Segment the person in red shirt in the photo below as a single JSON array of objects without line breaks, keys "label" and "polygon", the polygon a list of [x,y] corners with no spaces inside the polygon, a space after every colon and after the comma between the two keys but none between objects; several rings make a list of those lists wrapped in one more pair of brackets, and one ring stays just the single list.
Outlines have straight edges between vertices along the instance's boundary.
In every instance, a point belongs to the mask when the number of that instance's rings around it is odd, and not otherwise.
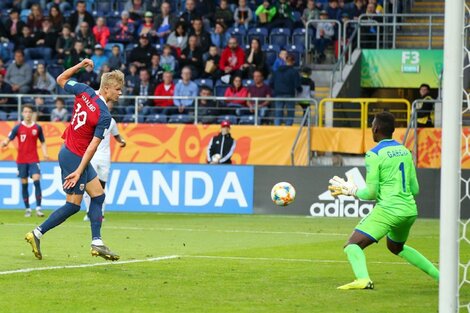
[{"label": "person in red shirt", "polygon": [[[163,77],[163,82],[158,85],[155,89],[154,96],[164,96],[170,97],[174,96],[175,86],[173,82],[173,74],[170,72],[164,72]],[[154,99],[155,113],[167,114],[171,114],[171,111],[174,105],[172,97],[167,99]]]},{"label": "person in red shirt", "polygon": [[45,222],[26,234],[25,239],[31,246],[33,253],[37,259],[43,259],[40,247],[40,241],[43,235],[79,211],[81,202],[85,191],[91,198],[88,215],[90,222],[92,236],[91,247],[91,256],[99,256],[107,260],[119,260],[119,256],[108,248],[101,239],[102,213],[102,208],[105,198],[104,190],[94,169],[90,162],[110,125],[112,118],[106,103],[110,101],[117,102],[122,94],[122,89],[124,85],[124,74],[117,70],[102,74],[100,88],[96,91],[86,84],[79,83],[71,79],[75,74],[84,68],[94,66],[93,61],[89,59],[84,60],[65,71],[57,77],[57,84],[68,93],[75,95],[73,112],[73,116],[62,137],[65,141],[58,156],[63,185],[63,189],[66,194],[66,203],[61,207],[53,212]]},{"label": "person in red shirt", "polygon": [[[224,97],[228,97],[247,98],[249,93],[247,88],[242,85],[242,81],[241,76],[233,76],[232,81],[232,86],[228,87],[225,92]],[[243,115],[249,112],[247,104],[247,99],[231,99],[229,100],[225,100],[227,107],[233,109],[237,115]]]},{"label": "person in red shirt", "polygon": [[37,150],[37,141],[40,141],[45,161],[48,159],[48,154],[42,127],[33,121],[33,110],[32,106],[24,105],[22,113],[23,117],[23,121],[14,127],[8,136],[9,137],[2,142],[2,147],[6,147],[10,142],[16,138],[18,138],[18,154],[17,158],[18,174],[22,184],[22,194],[24,203],[26,208],[25,217],[31,217],[31,211],[29,202],[28,177],[32,178],[35,189],[36,203],[36,214],[39,218],[44,216],[41,210],[41,205],[42,195],[40,183],[40,179],[39,158]]},{"label": "person in red shirt", "polygon": [[104,17],[99,17],[96,24],[93,28],[92,31],[95,38],[96,43],[98,43],[104,48],[108,42],[108,40],[110,36],[110,30],[106,25]]},{"label": "person in red shirt", "polygon": [[241,68],[245,61],[245,54],[242,48],[239,47],[237,39],[233,37],[231,37],[228,42],[227,47],[223,51],[219,63],[219,68],[225,75],[229,74],[230,75],[241,75]]}]

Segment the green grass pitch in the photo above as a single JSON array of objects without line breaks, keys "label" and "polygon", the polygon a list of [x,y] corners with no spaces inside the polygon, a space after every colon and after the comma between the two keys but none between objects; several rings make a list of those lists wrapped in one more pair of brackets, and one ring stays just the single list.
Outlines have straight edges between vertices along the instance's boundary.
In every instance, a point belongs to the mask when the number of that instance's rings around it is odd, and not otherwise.
[{"label": "green grass pitch", "polygon": [[[42,220],[35,217],[28,219],[22,217],[22,211],[0,211],[0,236],[1,240],[0,267],[0,312],[271,312],[415,312],[437,312],[438,285],[431,278],[387,251],[385,241],[371,247],[366,252],[370,274],[376,285],[376,290],[356,291],[339,291],[335,289],[338,285],[352,281],[353,275],[341,248],[356,223],[356,219],[313,218],[277,216],[192,215],[137,213],[108,213],[103,229],[104,241],[114,250],[120,253],[122,263],[113,264],[102,259],[92,258],[89,252],[90,236],[89,224],[82,221],[84,213],[78,214],[44,236],[42,242],[43,261],[36,260],[22,237]],[[438,221],[420,219],[414,226],[409,242],[435,263],[438,259]],[[39,268],[44,270],[24,271]]]}]

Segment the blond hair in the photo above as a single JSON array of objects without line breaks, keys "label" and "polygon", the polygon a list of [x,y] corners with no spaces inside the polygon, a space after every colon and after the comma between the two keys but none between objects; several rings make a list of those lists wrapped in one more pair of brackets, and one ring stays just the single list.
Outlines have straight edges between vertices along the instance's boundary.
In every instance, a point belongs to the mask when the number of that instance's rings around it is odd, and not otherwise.
[{"label": "blond hair", "polygon": [[103,74],[101,78],[100,89],[105,87],[112,86],[110,85],[116,86],[123,87],[125,83],[125,80],[124,73],[119,70],[113,70],[115,71],[108,72]]}]

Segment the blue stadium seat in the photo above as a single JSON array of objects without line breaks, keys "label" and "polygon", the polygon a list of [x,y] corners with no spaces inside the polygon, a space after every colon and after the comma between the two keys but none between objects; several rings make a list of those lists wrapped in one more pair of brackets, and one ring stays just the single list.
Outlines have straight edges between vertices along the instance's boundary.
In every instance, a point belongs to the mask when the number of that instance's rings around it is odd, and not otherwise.
[{"label": "blue stadium seat", "polygon": [[205,85],[211,89],[213,89],[214,85],[212,80],[211,79],[207,79],[201,78],[203,79],[197,79],[193,81],[200,87],[204,85]]},{"label": "blue stadium seat", "polygon": [[274,44],[280,46],[284,46],[289,44],[289,39],[291,35],[291,30],[287,28],[273,28],[269,37],[271,45],[272,44]]},{"label": "blue stadium seat", "polygon": [[267,28],[257,27],[256,28],[252,28],[248,30],[247,35],[247,43],[250,43],[253,38],[257,38],[260,40],[261,44],[262,45],[266,43],[266,40],[268,36],[268,30]]},{"label": "blue stadium seat", "polygon": [[146,117],[145,122],[146,123],[161,123],[159,124],[167,123],[168,120],[168,116],[164,114],[153,114],[155,115],[148,116]]},{"label": "blue stadium seat", "polygon": [[16,112],[13,112],[9,113],[9,114],[7,118],[8,121],[14,121],[18,120],[18,113]]},{"label": "blue stadium seat", "polygon": [[31,11],[30,9],[23,9],[22,11],[21,9],[20,15],[20,19],[24,22],[26,23],[29,15],[30,15]]},{"label": "blue stadium seat", "polygon": [[[122,122],[127,123],[134,123],[135,119],[135,118],[134,114],[126,114],[123,119]],[[138,114],[138,121],[139,123],[143,123],[144,121],[144,117],[141,113],[139,116]]]},{"label": "blue stadium seat", "polygon": [[0,57],[4,62],[5,63],[13,59],[13,55],[14,45],[12,42],[5,42],[7,43],[2,43],[0,46]]},{"label": "blue stadium seat", "polygon": [[169,116],[168,123],[177,124],[189,124],[194,123],[194,116],[192,115],[182,114],[179,114],[175,115]]},{"label": "blue stadium seat", "polygon": [[0,121],[4,121],[7,120],[7,113],[3,111],[0,111]]},{"label": "blue stadium seat", "polygon": [[110,13],[114,11],[114,1],[110,0],[102,0],[94,2],[94,11],[97,11],[98,15],[96,16],[106,16],[110,14]]},{"label": "blue stadium seat", "polygon": [[64,70],[64,67],[62,65],[58,65],[56,64],[54,65],[49,65],[47,68],[47,70],[49,73],[53,78],[57,78]]},{"label": "blue stadium seat", "polygon": [[225,120],[229,121],[232,124],[237,124],[238,120],[238,117],[235,115],[222,115],[217,118],[217,123],[220,123]]},{"label": "blue stadium seat", "polygon": [[223,84],[216,84],[215,89],[215,96],[220,97],[224,97],[226,89],[231,85]]},{"label": "blue stadium seat", "polygon": [[104,48],[104,52],[108,57],[112,55],[112,47],[116,45],[120,46],[121,56],[124,56],[125,47],[124,44],[120,43],[110,42],[108,42]]},{"label": "blue stadium seat", "polygon": [[106,18],[106,24],[110,29],[111,30],[113,29],[118,21],[120,21],[121,17],[120,18],[121,12],[117,11],[113,11],[113,12],[109,14]]},{"label": "blue stadium seat", "polygon": [[[293,31],[291,39],[293,45],[299,46],[301,45],[305,47],[305,35],[306,31],[305,28],[298,28]],[[315,35],[315,30],[311,29],[310,28],[309,33],[308,44],[311,45],[313,36]]]},{"label": "blue stadium seat", "polygon": [[252,79],[245,79],[242,81],[242,85],[246,87],[250,86],[251,85],[254,83]]},{"label": "blue stadium seat", "polygon": [[239,45],[243,47],[245,45],[245,41],[246,31],[244,28],[232,27],[233,28],[229,28],[227,31],[231,36],[236,38],[239,44]]},{"label": "blue stadium seat", "polygon": [[125,6],[128,1],[126,0],[116,0],[115,6],[115,10],[116,10],[120,12],[122,12],[123,11]]},{"label": "blue stadium seat", "polygon": [[303,45],[290,45],[285,47],[288,52],[288,53],[296,55],[295,56],[295,66],[299,66],[301,63],[301,59],[305,49]]},{"label": "blue stadium seat", "polygon": [[301,18],[302,14],[298,11],[293,11],[293,18],[294,22],[300,22],[301,20]]},{"label": "blue stadium seat", "polygon": [[[242,115],[239,120],[239,125],[254,125],[255,123],[255,116],[253,115]],[[258,124],[260,124],[260,118],[258,118]]]},{"label": "blue stadium seat", "polygon": [[262,48],[262,49],[265,53],[266,59],[266,64],[271,65],[273,65],[278,55],[281,48],[277,45],[273,45],[269,44],[271,45],[264,45]]}]

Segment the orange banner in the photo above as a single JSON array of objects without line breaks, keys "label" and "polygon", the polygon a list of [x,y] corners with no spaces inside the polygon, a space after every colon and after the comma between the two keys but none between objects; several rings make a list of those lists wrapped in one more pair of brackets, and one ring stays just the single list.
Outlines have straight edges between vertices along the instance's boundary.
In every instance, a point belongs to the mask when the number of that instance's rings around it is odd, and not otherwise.
[{"label": "orange banner", "polygon": [[[221,130],[218,125],[205,126],[201,125],[153,124],[118,124],[120,134],[127,142],[127,146],[122,149],[112,138],[111,143],[111,160],[117,162],[147,162],[170,163],[205,163],[207,147],[211,138]],[[251,126],[243,126],[233,125],[232,130],[232,136],[238,141],[232,161],[236,164],[271,165],[290,165],[290,152],[299,127]],[[62,123],[43,122],[39,124],[43,127],[49,154],[52,160],[56,160],[60,148],[63,143],[61,136],[67,125]],[[5,149],[1,150],[0,160],[15,160],[17,153],[17,144],[16,140]],[[0,122],[0,140],[4,139],[16,123],[12,122]]]}]

